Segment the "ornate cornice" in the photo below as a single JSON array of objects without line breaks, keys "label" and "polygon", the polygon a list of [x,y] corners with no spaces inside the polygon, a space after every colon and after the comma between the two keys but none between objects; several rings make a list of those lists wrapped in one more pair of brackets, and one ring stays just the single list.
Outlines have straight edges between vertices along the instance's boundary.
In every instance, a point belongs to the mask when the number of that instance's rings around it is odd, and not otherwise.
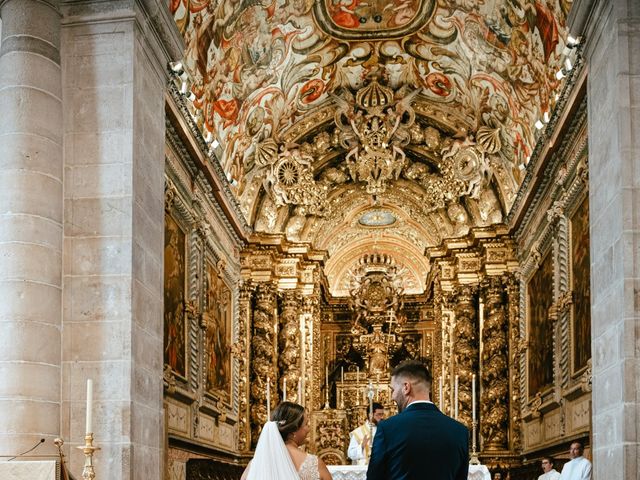
[{"label": "ornate cornice", "polygon": [[[219,202],[213,192],[213,188],[208,179],[199,168],[189,153],[172,122],[166,119],[166,138],[169,145],[177,156],[179,160],[183,163],[196,183],[202,188],[210,206],[214,209],[225,228],[227,234],[232,237],[237,244],[244,246],[245,240],[240,238],[224,210],[220,207]],[[233,199],[233,203],[237,208],[238,214],[234,220],[241,219],[242,223],[240,226],[247,238],[251,229],[240,212],[239,207],[229,189],[228,193],[229,197]],[[218,161],[209,163],[216,165]]]},{"label": "ornate cornice", "polygon": [[[202,166],[211,167],[207,170],[212,174],[215,185],[212,185],[209,179],[205,179],[209,185],[209,195],[217,201],[212,202],[218,211],[224,212],[218,205],[221,199],[233,212],[233,220],[246,239],[251,234],[252,230],[243,214],[239,203],[230,188],[229,183],[218,158],[213,150],[208,147],[186,104],[184,96],[180,93],[174,81],[169,83],[167,91],[172,99],[188,129],[186,133],[192,138],[203,159],[209,160]],[[171,121],[167,118],[167,137],[181,159],[190,158],[189,152],[179,136],[176,129]],[[226,224],[233,227],[229,220],[228,215],[223,213]],[[213,194],[214,188],[223,198],[218,200]],[[238,234],[234,235],[241,240]]]},{"label": "ornate cornice", "polygon": [[[517,228],[516,238],[530,219],[535,208],[524,205],[534,189],[538,192],[532,201],[532,205],[540,200],[540,192],[546,190],[546,185],[553,180],[552,171],[556,171],[565,158],[560,154],[572,145],[577,123],[582,116],[586,116],[586,96],[581,97],[580,111],[570,119],[569,132],[564,136],[560,148],[554,154],[553,142],[560,131],[564,128],[567,114],[573,106],[576,96],[576,90],[580,89],[584,80],[583,72],[584,60],[579,46],[575,64],[569,74],[548,124],[540,133],[526,169],[526,174],[520,187],[505,221],[509,226]],[[543,185],[535,186],[543,170],[544,172],[542,179]]]}]

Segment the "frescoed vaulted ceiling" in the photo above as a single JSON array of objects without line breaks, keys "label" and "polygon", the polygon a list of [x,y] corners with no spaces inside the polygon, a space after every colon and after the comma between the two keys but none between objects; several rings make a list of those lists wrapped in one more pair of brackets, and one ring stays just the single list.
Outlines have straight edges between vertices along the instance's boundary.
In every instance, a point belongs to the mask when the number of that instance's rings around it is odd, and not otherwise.
[{"label": "frescoed vaulted ceiling", "polygon": [[389,254],[403,273],[405,293],[422,293],[429,268],[424,248],[440,244],[443,239],[465,235],[470,228],[502,223],[514,199],[536,139],[535,123],[549,114],[562,85],[562,75],[557,75],[567,56],[565,22],[572,0],[171,0],[172,13],[186,41],[183,90],[204,137],[216,147],[218,157],[248,222],[257,232],[282,233],[292,242],[307,242],[330,253],[325,272],[334,295],[348,295],[349,274],[365,253]]}]

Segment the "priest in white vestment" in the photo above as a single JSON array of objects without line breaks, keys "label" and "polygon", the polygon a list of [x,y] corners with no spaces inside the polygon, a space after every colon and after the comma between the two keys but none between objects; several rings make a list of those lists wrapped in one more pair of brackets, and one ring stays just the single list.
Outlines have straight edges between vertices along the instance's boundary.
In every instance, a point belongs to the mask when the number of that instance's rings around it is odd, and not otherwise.
[{"label": "priest in white vestment", "polygon": [[350,432],[350,441],[347,453],[347,456],[352,460],[352,464],[357,465],[367,465],[370,457],[372,444],[376,431],[378,422],[384,419],[384,407],[379,403],[374,402],[372,405],[372,411],[368,420],[362,425]]},{"label": "priest in white vestment", "polygon": [[560,473],[554,469],[554,462],[553,458],[549,457],[543,457],[541,462],[541,466],[544,473],[538,477],[538,480],[558,480],[560,477]]},{"label": "priest in white vestment", "polygon": [[583,456],[583,450],[584,448],[581,442],[573,442],[570,447],[569,453],[571,460],[565,464],[562,470],[560,478],[562,480],[591,480],[591,474],[592,466],[590,461]]}]

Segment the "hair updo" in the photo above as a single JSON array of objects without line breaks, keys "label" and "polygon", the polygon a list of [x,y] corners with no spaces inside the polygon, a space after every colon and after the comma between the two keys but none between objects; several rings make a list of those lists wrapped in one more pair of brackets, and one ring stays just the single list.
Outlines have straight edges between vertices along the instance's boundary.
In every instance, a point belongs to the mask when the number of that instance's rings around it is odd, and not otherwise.
[{"label": "hair updo", "polygon": [[284,442],[286,442],[289,436],[301,428],[304,422],[305,409],[300,404],[285,401],[279,404],[273,411],[271,415],[271,420],[277,422],[278,428]]}]

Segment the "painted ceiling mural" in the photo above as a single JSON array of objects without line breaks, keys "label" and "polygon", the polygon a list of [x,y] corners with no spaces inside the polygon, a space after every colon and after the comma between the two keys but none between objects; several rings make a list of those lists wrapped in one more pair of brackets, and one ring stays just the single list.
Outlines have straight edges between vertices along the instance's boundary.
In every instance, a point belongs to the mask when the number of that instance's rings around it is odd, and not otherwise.
[{"label": "painted ceiling mural", "polygon": [[188,46],[183,63],[189,78],[183,87],[191,100],[190,109],[205,137],[219,143],[219,158],[246,217],[256,231],[285,234],[290,241],[306,241],[330,253],[326,271],[334,295],[348,295],[348,272],[366,250],[392,255],[406,273],[405,293],[419,293],[424,287],[424,249],[447,238],[465,235],[471,227],[500,223],[511,206],[535,142],[535,122],[551,110],[562,83],[556,74],[565,57],[566,19],[572,0],[171,0],[171,10]]}]

